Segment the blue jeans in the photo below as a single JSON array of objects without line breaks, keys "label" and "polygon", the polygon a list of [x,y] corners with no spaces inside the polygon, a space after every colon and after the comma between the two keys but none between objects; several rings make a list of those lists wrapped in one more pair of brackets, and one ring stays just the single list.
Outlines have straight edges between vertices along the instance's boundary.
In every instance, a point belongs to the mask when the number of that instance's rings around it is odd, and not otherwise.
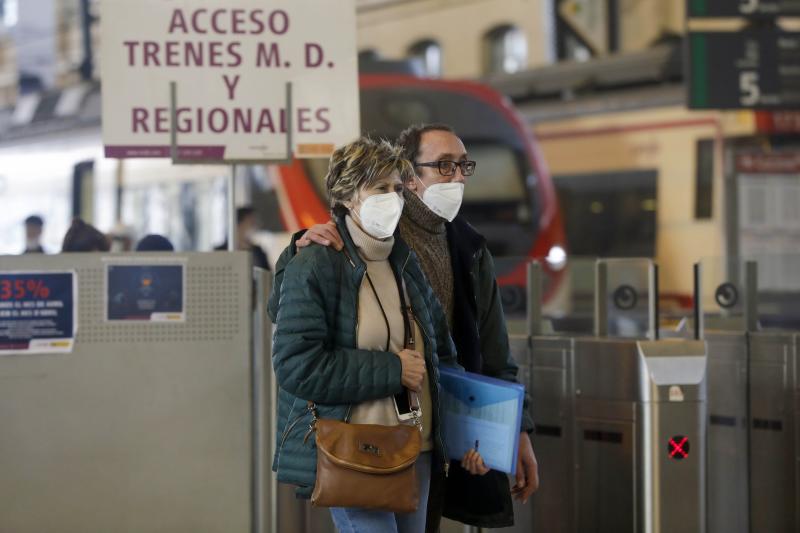
[{"label": "blue jeans", "polygon": [[418,509],[412,513],[404,514],[369,510],[354,508],[331,508],[331,513],[334,524],[340,533],[424,533],[426,520],[428,496],[431,476],[431,452],[422,452],[416,463],[416,469],[420,500]]}]

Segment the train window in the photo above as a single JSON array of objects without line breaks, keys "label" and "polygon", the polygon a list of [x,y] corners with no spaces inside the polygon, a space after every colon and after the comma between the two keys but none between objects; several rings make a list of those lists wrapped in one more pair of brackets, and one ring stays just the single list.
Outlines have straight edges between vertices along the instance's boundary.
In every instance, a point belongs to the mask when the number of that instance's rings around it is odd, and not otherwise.
[{"label": "train window", "polygon": [[554,179],[566,226],[567,238],[573,255],[615,257],[654,257],[655,250],[657,197],[656,192],[657,174],[654,170],[583,175],[558,176]]},{"label": "train window", "polygon": [[472,202],[480,201],[481,203],[511,201],[522,201],[525,197],[525,181],[521,171],[518,157],[510,148],[497,144],[483,144],[471,143],[468,147],[469,157],[477,162],[476,170],[474,175],[466,179],[468,185],[465,189],[465,202]]},{"label": "train window", "polygon": [[[400,97],[395,99],[389,100],[384,105],[385,115],[397,128],[398,134],[410,124],[421,124],[433,122],[433,111],[427,103],[416,98],[406,98]],[[381,135],[376,136],[381,137]]]},{"label": "train window", "polygon": [[495,28],[488,32],[484,38],[484,70],[486,74],[507,73],[513,73],[524,69],[527,63],[527,42],[525,34],[515,26],[504,25]]},{"label": "train window", "polygon": [[696,144],[696,164],[695,187],[695,219],[708,219],[712,217],[713,190],[714,156],[714,140],[699,140]]},{"label": "train window", "polygon": [[442,53],[441,46],[435,40],[427,39],[415,43],[410,46],[408,50],[408,57],[418,61],[422,66],[423,71],[426,76],[436,78],[441,76],[442,72]]}]

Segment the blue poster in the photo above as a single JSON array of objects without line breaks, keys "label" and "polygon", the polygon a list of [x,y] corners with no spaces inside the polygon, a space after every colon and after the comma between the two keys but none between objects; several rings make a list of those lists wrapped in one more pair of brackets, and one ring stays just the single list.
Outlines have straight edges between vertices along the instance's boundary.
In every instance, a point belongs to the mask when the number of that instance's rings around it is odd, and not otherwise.
[{"label": "blue poster", "polygon": [[40,353],[68,353],[72,351],[77,325],[77,281],[75,272],[9,272],[0,274],[0,355]]},{"label": "blue poster", "polygon": [[180,322],[185,321],[184,302],[184,265],[141,265],[107,265],[107,321],[116,321]]}]

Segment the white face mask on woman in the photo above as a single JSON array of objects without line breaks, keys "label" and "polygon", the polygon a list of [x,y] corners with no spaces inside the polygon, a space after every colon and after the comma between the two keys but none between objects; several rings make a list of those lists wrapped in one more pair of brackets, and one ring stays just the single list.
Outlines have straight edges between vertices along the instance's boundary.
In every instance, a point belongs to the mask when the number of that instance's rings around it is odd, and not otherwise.
[{"label": "white face mask on woman", "polygon": [[459,211],[463,200],[464,184],[459,182],[437,183],[427,187],[418,176],[417,178],[425,189],[422,199],[424,204],[432,211],[439,216],[450,222],[456,217]]},{"label": "white face mask on woman", "polygon": [[378,239],[385,239],[393,235],[402,214],[404,204],[403,200],[399,194],[394,192],[377,194],[368,197],[363,201],[359,211],[359,216],[361,224],[364,230],[372,236]]}]

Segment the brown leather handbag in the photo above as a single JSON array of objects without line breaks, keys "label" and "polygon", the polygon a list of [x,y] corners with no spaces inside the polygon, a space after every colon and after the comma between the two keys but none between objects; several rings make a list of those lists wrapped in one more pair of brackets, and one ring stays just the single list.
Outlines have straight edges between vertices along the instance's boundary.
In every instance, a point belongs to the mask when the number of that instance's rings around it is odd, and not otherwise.
[{"label": "brown leather handbag", "polygon": [[[317,461],[316,483],[311,498],[312,505],[323,507],[349,507],[403,513],[409,513],[418,510],[419,496],[415,464],[421,451],[421,422],[415,412],[414,425],[380,425],[352,424],[335,420],[319,419],[313,402],[308,402],[312,417],[310,431],[316,431]],[[410,308],[405,305],[404,284],[399,288],[403,308],[405,347],[413,349],[415,345]]]},{"label": "brown leather handbag", "polygon": [[338,421],[321,419],[316,421],[317,467],[316,482],[311,499],[313,505],[321,507],[351,507],[403,513],[415,512],[418,507],[419,497],[415,464],[421,449],[421,433],[416,426],[400,425],[394,426],[350,424]]}]

